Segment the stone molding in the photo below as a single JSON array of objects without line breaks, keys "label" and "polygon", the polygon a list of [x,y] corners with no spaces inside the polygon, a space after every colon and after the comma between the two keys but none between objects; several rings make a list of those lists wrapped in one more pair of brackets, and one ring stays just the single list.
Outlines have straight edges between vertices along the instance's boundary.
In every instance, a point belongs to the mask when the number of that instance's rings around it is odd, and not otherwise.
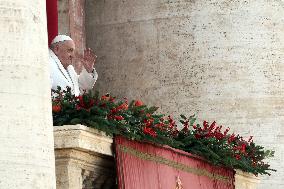
[{"label": "stone molding", "polygon": [[78,189],[101,188],[111,188],[115,182],[115,170],[112,147],[113,139],[107,136],[102,132],[82,125],[67,125],[65,126],[55,126],[54,129],[55,146],[56,168],[56,181],[57,189]]},{"label": "stone molding", "polygon": [[256,189],[258,185],[260,182],[260,178],[250,173],[248,173],[238,170],[236,170],[235,177],[235,189]]},{"label": "stone molding", "polygon": [[82,125],[66,125],[64,126],[56,126],[54,127],[54,131],[55,145],[54,143],[55,150],[71,148],[86,152],[102,154],[102,155],[113,156],[112,146],[113,142],[113,138],[106,136],[106,134],[105,133],[92,128],[87,127]]}]

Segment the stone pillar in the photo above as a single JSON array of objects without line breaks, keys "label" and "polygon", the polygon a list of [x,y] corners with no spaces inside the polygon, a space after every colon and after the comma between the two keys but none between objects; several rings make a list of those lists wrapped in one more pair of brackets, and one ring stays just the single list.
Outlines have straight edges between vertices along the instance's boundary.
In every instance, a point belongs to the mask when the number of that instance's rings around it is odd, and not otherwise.
[{"label": "stone pillar", "polygon": [[[63,34],[70,35],[70,37],[74,40],[76,47],[76,56],[79,57],[83,55],[84,50],[86,47],[85,23],[85,0],[58,0],[58,32],[59,34]],[[78,60],[74,65],[75,68],[78,73],[82,69],[82,65]]]},{"label": "stone pillar", "polygon": [[114,188],[115,182],[115,164],[112,149],[113,139],[105,135],[104,133],[88,127],[80,125],[67,125],[65,126],[58,126],[54,127],[55,145],[56,169],[56,180],[57,189],[83,189],[100,188],[109,189]]},{"label": "stone pillar", "polygon": [[273,189],[284,188],[284,164],[284,131],[282,125],[284,121],[284,73],[284,42],[283,1],[276,0],[266,1],[247,1],[209,0],[190,1],[186,0],[172,1],[148,0],[141,1],[125,0],[106,1],[102,0],[91,0],[86,2],[86,20],[87,44],[97,52],[98,58],[96,67],[99,77],[95,87],[102,93],[109,92],[119,97],[139,98],[147,104],[161,107],[161,113],[173,113],[176,117],[180,114],[192,114],[196,113],[200,121],[207,119],[232,128],[230,132],[237,132],[248,137],[253,134],[257,143],[276,150],[276,156],[271,162],[273,168],[280,169],[270,177],[264,177],[259,189],[269,188]]},{"label": "stone pillar", "polygon": [[1,33],[0,44],[0,79],[1,83],[0,92],[0,118],[1,122],[0,141],[0,188],[43,189],[55,189],[55,167],[53,141],[50,90],[50,85],[48,59],[48,51],[46,14],[45,1],[29,0],[30,1],[14,0],[0,0],[0,29]]}]

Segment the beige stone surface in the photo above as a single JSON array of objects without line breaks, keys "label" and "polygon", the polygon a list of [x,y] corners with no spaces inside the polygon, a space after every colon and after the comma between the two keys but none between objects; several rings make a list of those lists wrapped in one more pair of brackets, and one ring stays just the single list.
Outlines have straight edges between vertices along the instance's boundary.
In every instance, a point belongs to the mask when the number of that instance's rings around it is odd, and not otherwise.
[{"label": "beige stone surface", "polygon": [[96,188],[102,188],[107,189],[112,187],[115,182],[115,168],[112,147],[113,142],[112,138],[108,137],[102,132],[80,125],[68,125],[66,126],[58,126],[54,127],[56,169],[56,179],[57,189],[73,189]]},{"label": "beige stone surface", "polygon": [[63,34],[70,35],[70,24],[69,7],[69,0],[59,0],[57,1],[58,9],[58,32],[59,34]]},{"label": "beige stone surface", "polygon": [[252,174],[246,173],[242,171],[238,170],[237,169],[235,176],[235,189],[256,189],[260,182],[260,178],[255,176]]},{"label": "beige stone surface", "polygon": [[259,189],[269,188],[274,189],[284,188],[284,163],[284,137],[283,123],[284,119],[284,96],[284,66],[283,62],[284,56],[284,24],[283,20],[284,2],[277,0],[266,1],[262,0],[240,0],[236,1],[220,0],[205,0],[197,1],[179,0],[175,1],[155,0],[121,0],[106,1],[102,0],[88,0],[86,4],[86,20],[87,46],[94,48],[98,55],[97,66],[97,71],[100,77],[95,87],[103,93],[108,92],[112,93],[119,97],[138,98],[148,104],[161,107],[161,113],[173,113],[176,117],[181,113],[189,115],[196,113],[200,120],[207,119],[211,121],[215,120],[220,124],[230,127],[232,132],[238,132],[247,137],[254,134],[257,143],[276,150],[276,156],[270,162],[273,168],[279,169],[277,173],[273,173],[271,177],[263,177]]},{"label": "beige stone surface", "polygon": [[0,0],[0,31],[1,35],[0,42],[0,79],[1,83],[0,92],[0,118],[1,122],[0,141],[0,189],[55,189],[55,170],[53,133],[50,97],[50,82],[48,60],[46,14],[45,1],[41,1],[31,0],[27,1],[17,0]]},{"label": "beige stone surface", "polygon": [[[78,58],[83,56],[83,53],[86,48],[85,22],[85,0],[58,0],[58,33],[63,34],[69,35],[73,40],[75,43],[76,48],[75,53]],[[81,59],[75,59],[73,65],[78,74],[79,73],[81,72],[82,66],[81,62],[79,60]]]},{"label": "beige stone surface", "polygon": [[106,136],[104,132],[99,131],[82,125],[66,125],[64,126],[55,126],[54,129],[54,136],[55,140],[54,147],[56,149],[71,148],[80,150],[85,151],[89,151],[93,153],[98,153],[104,155],[113,156],[113,152],[112,147],[113,139],[110,137]]}]

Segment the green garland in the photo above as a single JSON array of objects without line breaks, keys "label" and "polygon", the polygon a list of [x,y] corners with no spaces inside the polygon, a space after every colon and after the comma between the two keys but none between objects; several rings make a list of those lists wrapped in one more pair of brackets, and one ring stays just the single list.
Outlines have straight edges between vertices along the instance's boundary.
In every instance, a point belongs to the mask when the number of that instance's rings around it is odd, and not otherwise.
[{"label": "green garland", "polygon": [[106,132],[107,135],[121,135],[131,140],[146,141],[161,145],[165,145],[191,153],[202,157],[214,165],[224,166],[233,169],[238,169],[255,174],[266,174],[270,175],[270,171],[276,171],[270,168],[270,165],[263,162],[266,158],[274,156],[274,152],[270,150],[266,150],[261,146],[257,145],[253,142],[252,137],[245,141],[241,136],[233,134],[229,134],[229,127],[224,132],[221,127],[214,122],[210,124],[205,121],[201,124],[196,123],[196,116],[185,117],[183,114],[180,121],[183,126],[182,130],[177,130],[177,125],[172,117],[156,113],[157,107],[148,107],[139,100],[129,102],[125,99],[119,102],[115,98],[108,94],[100,97],[98,93],[86,93],[78,97],[72,96],[70,88],[62,91],[59,87],[58,90],[53,91],[52,103],[53,119],[53,124],[59,126],[61,125],[80,124]]}]

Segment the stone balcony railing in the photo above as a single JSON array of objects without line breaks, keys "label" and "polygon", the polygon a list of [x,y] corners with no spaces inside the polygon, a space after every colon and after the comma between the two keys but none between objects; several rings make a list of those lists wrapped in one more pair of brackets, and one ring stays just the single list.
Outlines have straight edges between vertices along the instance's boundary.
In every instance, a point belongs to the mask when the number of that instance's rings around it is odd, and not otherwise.
[{"label": "stone balcony railing", "polygon": [[[56,181],[57,189],[110,189],[115,188],[116,182],[115,163],[113,153],[113,139],[107,136],[102,132],[96,130],[82,125],[67,125],[65,126],[55,126],[54,129],[55,147],[56,169]],[[236,171],[235,178],[235,189],[256,189],[256,187],[259,182],[258,178],[250,174],[240,171]]]},{"label": "stone balcony railing", "polygon": [[115,167],[112,148],[113,141],[112,138],[108,137],[103,133],[91,128],[80,125],[69,125],[65,126],[54,127],[55,148],[56,170],[56,181],[57,189],[101,189],[99,188],[110,189],[115,185]]}]

